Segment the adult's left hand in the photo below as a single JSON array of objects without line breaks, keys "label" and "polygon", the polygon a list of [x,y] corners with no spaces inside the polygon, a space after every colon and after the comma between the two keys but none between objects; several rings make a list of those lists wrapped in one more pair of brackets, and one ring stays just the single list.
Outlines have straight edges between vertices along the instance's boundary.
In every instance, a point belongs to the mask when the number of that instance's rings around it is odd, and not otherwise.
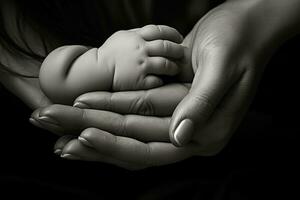
[{"label": "adult's left hand", "polygon": [[134,91],[110,93],[108,92],[94,92],[85,94],[76,99],[75,107],[62,105],[51,105],[34,111],[30,120],[34,125],[50,131],[54,133],[64,135],[57,142],[54,148],[56,153],[61,155],[64,159],[70,159],[105,162],[129,169],[139,169],[148,167],[168,164],[180,161],[192,156],[199,151],[196,144],[190,144],[182,148],[178,148],[170,142],[168,133],[170,122],[170,118],[176,106],[183,98],[187,93],[189,89],[189,85],[179,84],[171,84],[145,91]]}]

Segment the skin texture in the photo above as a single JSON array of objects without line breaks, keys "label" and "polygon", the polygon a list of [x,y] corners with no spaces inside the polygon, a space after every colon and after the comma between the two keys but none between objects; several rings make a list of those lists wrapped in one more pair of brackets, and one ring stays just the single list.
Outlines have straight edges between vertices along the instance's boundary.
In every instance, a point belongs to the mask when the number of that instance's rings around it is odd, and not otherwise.
[{"label": "skin texture", "polygon": [[[173,114],[170,126],[170,137],[173,144],[179,146],[183,146],[192,141],[204,146],[213,155],[221,151],[228,142],[243,118],[253,98],[267,62],[277,48],[287,39],[299,31],[300,13],[300,5],[299,1],[294,1],[285,2],[277,0],[275,1],[262,0],[246,1],[236,1],[238,0],[225,3],[210,11],[206,16],[201,19],[191,32],[185,39],[185,45],[191,49],[192,53],[192,65],[195,72],[195,77],[192,84],[191,89],[188,94],[180,103]],[[281,14],[283,13],[289,13],[289,15]]]},{"label": "skin texture", "polygon": [[[138,98],[145,102],[149,102],[148,95],[139,96],[136,92],[130,92],[105,93],[101,92],[84,94],[76,99],[77,105],[81,109],[56,105],[37,110],[32,115],[34,124],[51,131],[72,132],[80,133],[80,137],[63,136],[55,145],[55,152],[67,159],[98,161],[109,163],[130,169],[138,169],[177,162],[191,156],[208,156],[215,155],[224,148],[234,131],[254,94],[265,64],[272,53],[280,44],[284,40],[288,38],[292,33],[284,34],[285,30],[289,31],[285,25],[295,18],[291,12],[291,19],[281,21],[277,19],[282,9],[276,10],[270,1],[230,1],[217,7],[200,20],[191,32],[185,39],[184,43],[192,52],[192,60],[193,68],[196,72],[195,77],[190,90],[186,90],[187,95],[182,96],[183,100],[179,102],[169,101],[170,105],[177,106],[172,118],[170,113],[169,117],[145,116],[135,115],[133,111],[145,109],[132,109],[142,104],[135,104],[123,109],[116,105],[128,105],[130,101],[124,102],[128,99]],[[173,134],[179,123],[187,116],[192,122],[187,121],[180,128],[183,136],[176,141]],[[78,124],[88,124],[82,128],[74,130],[65,118],[77,120]],[[145,124],[150,125],[155,135],[155,139],[150,135],[144,133]],[[170,95],[161,87],[155,90],[161,97]],[[270,26],[265,26],[266,13],[270,14],[270,22],[275,23]],[[59,125],[54,126],[42,119],[52,119]],[[171,141],[167,141],[166,130],[169,126]],[[101,109],[106,110],[103,116],[100,111],[94,109]],[[101,123],[96,122],[97,117],[102,118]],[[291,6],[291,10],[295,10],[295,6],[300,4],[296,4]],[[175,147],[171,142],[184,147]],[[149,108],[157,106],[153,102]],[[266,12],[269,8],[273,12]],[[153,92],[153,88],[146,93]],[[280,4],[284,1],[275,1]],[[111,98],[102,98],[107,95]],[[150,121],[156,121],[153,125]]]},{"label": "skin texture", "polygon": [[164,81],[159,76],[175,76],[182,70],[187,75],[185,80],[191,81],[193,77],[191,67],[186,65],[180,69],[177,63],[182,62],[185,55],[185,47],[181,45],[182,37],[176,30],[170,27],[161,25],[149,25],[142,28],[117,32],[110,37],[100,48],[90,48],[78,45],[64,46],[56,49],[47,56],[42,65],[39,76],[42,89],[49,98],[55,103],[70,104],[81,94],[92,91],[114,91],[135,90],[148,89],[158,87],[162,85]]},{"label": "skin texture", "polygon": [[[232,123],[238,122],[241,117],[239,109],[247,105],[252,97],[266,61],[262,55],[266,55],[266,59],[279,45],[280,41],[285,40],[299,30],[294,27],[299,24],[299,0],[286,1],[278,0],[260,0],[250,2],[261,2],[261,4],[247,4],[251,1],[235,0],[221,5],[209,13],[199,22],[185,39],[185,43],[193,50],[193,63],[199,63],[193,68],[198,70],[196,76],[200,74],[200,69],[212,67],[217,64],[217,77],[228,69],[232,72],[225,73],[224,77],[233,73],[233,78],[240,77],[239,81],[232,81],[228,86],[225,77],[217,85],[226,91],[212,100],[213,109],[209,109],[209,119],[206,124],[203,123],[190,134],[192,141],[179,148],[174,146],[170,141],[168,129],[170,125],[172,110],[179,102],[170,97],[168,114],[163,112],[163,117],[156,116],[142,116],[136,114],[149,113],[145,109],[157,111],[155,101],[150,98],[152,103],[148,107],[149,97],[157,97],[166,99],[177,86],[171,90],[164,90],[165,86],[155,89],[155,94],[149,95],[154,89],[151,89],[144,93],[139,93],[135,91],[109,92],[98,92],[88,93],[78,97],[76,101],[78,108],[60,105],[51,105],[35,110],[32,115],[31,122],[38,127],[57,133],[74,135],[65,135],[60,138],[54,147],[56,153],[66,159],[70,159],[105,162],[129,169],[139,169],[152,166],[163,165],[176,162],[192,156],[214,155],[220,151],[232,134]],[[171,133],[176,129],[176,125],[180,122],[180,113],[194,113],[192,108],[206,108],[207,106],[201,102],[190,107],[182,103],[176,110],[183,110],[173,116]],[[193,93],[187,95],[191,99],[192,94],[197,94],[203,84],[207,81],[214,86],[215,76],[210,76],[203,83],[199,77],[193,81]],[[151,130],[156,133],[154,138],[144,132],[144,124],[151,124]],[[200,68],[201,64],[201,58],[207,58],[204,67]],[[214,87],[208,87],[212,90],[212,95],[216,91],[223,91]],[[138,103],[129,104],[133,99],[139,99]],[[29,100],[33,101],[33,97],[26,96]],[[182,98],[189,92],[187,88]],[[195,115],[192,120],[198,121]],[[251,28],[245,25],[251,24]],[[117,105],[125,105],[121,108]],[[155,119],[156,123],[150,123]],[[158,120],[161,124],[157,126]],[[207,46],[202,44],[212,44]],[[247,65],[242,65],[246,61]],[[224,54],[220,52],[229,52]],[[199,118],[203,118],[201,114]],[[175,143],[171,136],[171,140]]]},{"label": "skin texture", "polygon": [[[183,148],[178,148],[171,144],[168,135],[168,131],[170,120],[170,116],[176,106],[187,93],[189,89],[189,85],[175,84],[171,84],[145,91],[133,92],[124,91],[115,93],[103,92],[94,92],[85,94],[78,98],[75,102],[84,102],[90,106],[85,109],[57,104],[35,110],[31,117],[31,121],[34,125],[50,131],[57,134],[64,135],[55,145],[55,152],[67,159],[73,159],[90,160],[106,162],[130,169],[139,169],[155,165],[161,165],[176,162],[189,157],[195,149],[193,145]],[[141,116],[145,112],[154,114],[156,116]],[[124,112],[128,113],[132,106],[131,114],[122,114],[114,113],[117,112]],[[141,101],[146,104],[132,104],[133,98],[134,102]],[[168,107],[161,112],[160,106]],[[106,97],[112,95],[113,102]],[[151,106],[146,106],[148,101]],[[173,91],[172,99],[170,95]],[[82,137],[79,141],[78,136]],[[103,110],[95,109],[96,107]],[[111,112],[112,108],[115,112]],[[163,105],[160,100],[164,102]],[[81,141],[85,142],[84,145]]]}]

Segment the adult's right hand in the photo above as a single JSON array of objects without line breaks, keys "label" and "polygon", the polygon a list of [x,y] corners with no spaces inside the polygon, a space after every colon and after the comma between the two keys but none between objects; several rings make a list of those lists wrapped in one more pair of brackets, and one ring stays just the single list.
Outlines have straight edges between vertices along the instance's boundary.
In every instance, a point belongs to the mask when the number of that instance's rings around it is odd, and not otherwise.
[{"label": "adult's right hand", "polygon": [[[191,51],[191,60],[195,75],[189,94],[180,102],[175,111],[172,118],[170,128],[170,136],[172,143],[178,146],[184,146],[190,142],[199,144],[199,155],[203,155],[204,152],[209,155],[214,155],[221,151],[228,142],[243,118],[246,111],[253,98],[266,64],[274,51],[284,41],[291,35],[289,28],[295,22],[300,10],[300,2],[293,0],[289,1],[273,0],[274,1],[262,0],[245,1],[239,0],[228,1],[212,10],[201,19],[185,39],[185,44]],[[292,11],[292,14],[287,12],[282,11]],[[289,13],[283,15],[280,13]]]}]

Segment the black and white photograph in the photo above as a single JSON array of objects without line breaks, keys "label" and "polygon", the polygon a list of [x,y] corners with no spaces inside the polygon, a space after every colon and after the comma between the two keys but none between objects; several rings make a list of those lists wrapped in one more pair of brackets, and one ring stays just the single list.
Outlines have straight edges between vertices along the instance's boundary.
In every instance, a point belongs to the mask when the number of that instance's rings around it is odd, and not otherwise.
[{"label": "black and white photograph", "polygon": [[[299,144],[296,136],[299,131],[299,102],[297,98],[299,89],[300,43],[300,0],[26,0],[0,0],[0,98],[1,102],[0,183],[0,199],[88,199],[171,200],[248,200],[269,199],[284,194],[284,199],[295,199],[299,180],[296,176]],[[276,114],[276,126],[272,121]]]}]

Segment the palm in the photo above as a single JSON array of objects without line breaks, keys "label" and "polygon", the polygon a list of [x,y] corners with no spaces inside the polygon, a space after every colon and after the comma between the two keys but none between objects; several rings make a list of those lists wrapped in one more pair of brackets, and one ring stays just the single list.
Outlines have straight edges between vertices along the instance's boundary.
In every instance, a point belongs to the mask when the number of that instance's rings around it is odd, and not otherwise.
[{"label": "palm", "polygon": [[[271,52],[265,51],[264,44],[258,35],[258,31],[254,32],[248,17],[246,12],[242,13],[235,7],[228,3],[215,8],[200,20],[186,37],[183,44],[190,49],[191,64],[193,68],[195,75],[189,94],[180,102],[175,111],[172,118],[170,132],[172,143],[180,146],[186,144],[190,140],[198,145],[197,155],[213,155],[219,152],[227,143],[239,124],[249,105],[254,94],[266,61],[267,61]],[[186,118],[192,122],[184,126],[179,126]],[[175,132],[180,134],[175,137]],[[187,131],[192,129],[195,131]]]}]

